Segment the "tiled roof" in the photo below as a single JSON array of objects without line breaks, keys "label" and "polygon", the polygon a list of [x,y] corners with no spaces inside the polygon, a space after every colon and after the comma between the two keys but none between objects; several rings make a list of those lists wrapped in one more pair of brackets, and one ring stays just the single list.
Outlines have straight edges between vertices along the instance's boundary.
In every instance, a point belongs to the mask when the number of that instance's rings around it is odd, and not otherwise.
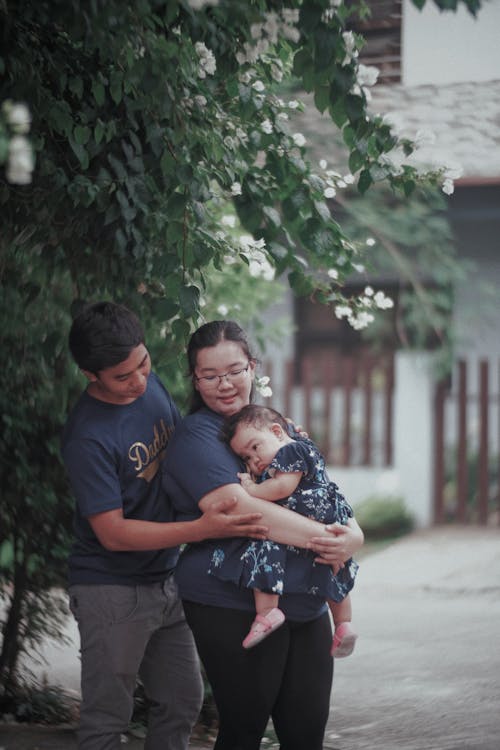
[{"label": "tiled roof", "polygon": [[[371,90],[372,98],[370,109],[373,113],[388,114],[400,133],[414,139],[418,131],[431,131],[435,137],[435,143],[422,147],[420,154],[430,163],[457,165],[463,169],[462,179],[480,180],[500,179],[500,80],[485,82],[461,83],[436,86],[430,85],[407,87],[399,84],[390,86],[378,85]],[[297,118],[297,127],[302,128],[310,146],[312,156],[325,159],[333,166],[341,158],[333,138],[338,132],[327,114],[322,115],[312,106],[312,98],[307,94],[299,97],[306,105],[306,111]]]}]

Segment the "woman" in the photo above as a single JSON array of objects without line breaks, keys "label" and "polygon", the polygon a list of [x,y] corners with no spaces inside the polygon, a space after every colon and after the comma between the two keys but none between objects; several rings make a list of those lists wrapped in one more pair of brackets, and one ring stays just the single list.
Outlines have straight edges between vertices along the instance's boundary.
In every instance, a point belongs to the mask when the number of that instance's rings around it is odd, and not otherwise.
[{"label": "woman", "polygon": [[[333,664],[329,654],[332,636],[326,601],[308,594],[283,595],[281,604],[287,622],[253,650],[247,651],[240,645],[253,620],[254,606],[252,592],[208,574],[214,544],[202,541],[185,549],[177,565],[176,577],[185,612],[214,695],[219,715],[219,730],[215,750],[257,750],[271,716],[282,750],[321,750],[329,709]],[[239,459],[218,436],[225,418],[237,412],[251,401],[256,363],[242,329],[233,321],[214,321],[201,327],[193,334],[188,347],[189,370],[193,381],[193,398],[191,412],[178,426],[169,443],[164,463],[166,488],[181,520],[194,518],[216,501],[236,496],[238,513],[259,510],[272,540],[314,549],[326,564],[342,563],[348,560],[363,543],[363,535],[355,520],[329,534],[321,524],[272,503],[250,497],[237,481],[237,472],[243,468]]]}]

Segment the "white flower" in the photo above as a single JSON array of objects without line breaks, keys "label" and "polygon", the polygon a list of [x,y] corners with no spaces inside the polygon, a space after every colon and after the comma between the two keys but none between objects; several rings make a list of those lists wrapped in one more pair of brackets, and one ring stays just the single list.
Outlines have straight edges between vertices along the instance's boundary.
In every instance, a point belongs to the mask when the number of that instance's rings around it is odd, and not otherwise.
[{"label": "white flower", "polygon": [[363,87],[368,86],[372,86],[376,83],[380,70],[374,66],[367,66],[360,64],[358,69],[358,73],[357,78],[359,85]]},{"label": "white flower", "polygon": [[187,0],[190,7],[194,10],[202,10],[206,6],[214,6],[218,5],[219,0]]},{"label": "white flower", "polygon": [[207,74],[212,76],[216,70],[216,60],[211,50],[209,50],[203,42],[196,42],[195,47],[196,52],[199,58],[198,74],[199,78],[205,78]]},{"label": "white flower", "polygon": [[383,291],[379,291],[375,294],[374,299],[376,306],[380,309],[389,309],[393,307],[394,303],[392,299],[388,297],[386,297]]},{"label": "white flower", "polygon": [[265,398],[268,398],[272,396],[272,390],[269,385],[270,379],[268,376],[264,376],[260,377],[255,377],[255,385],[256,389],[261,396]]},{"label": "white flower", "polygon": [[463,174],[463,168],[461,164],[457,163],[449,163],[445,165],[444,173],[444,177],[453,180],[459,179]]},{"label": "white flower", "polygon": [[323,159],[319,161],[319,165],[322,170],[326,170],[327,166],[327,161]]},{"label": "white flower", "polygon": [[403,165],[407,159],[402,147],[398,147],[385,154],[382,154],[379,158],[379,164],[384,167],[385,166],[391,170],[392,175],[397,176],[403,173]]},{"label": "white flower", "polygon": [[273,131],[273,126],[270,120],[268,119],[267,119],[262,122],[261,126],[261,130],[265,133],[270,135]]},{"label": "white flower", "polygon": [[339,275],[337,270],[332,268],[328,270],[327,274],[330,278],[334,279],[338,279],[338,277]]},{"label": "white flower", "polygon": [[294,24],[298,23],[299,19],[299,9],[288,9],[286,8],[281,11],[281,16],[284,23],[289,24]]},{"label": "white flower", "polygon": [[237,196],[242,194],[242,188],[240,183],[238,182],[234,182],[231,186],[230,190],[232,196]]},{"label": "white flower", "polygon": [[372,287],[368,286],[367,286],[364,291],[364,294],[368,297],[370,297],[374,295],[374,291]]},{"label": "white flower", "polygon": [[198,107],[202,108],[206,106],[207,104],[207,100],[205,96],[201,95],[197,95],[194,97],[194,101]]},{"label": "white flower", "polygon": [[301,147],[305,145],[306,141],[306,140],[302,133],[297,132],[292,135],[292,138],[296,146]]},{"label": "white flower", "polygon": [[343,179],[346,185],[349,185],[354,183],[355,181],[355,177],[351,174],[349,173],[344,176]]},{"label": "white flower", "polygon": [[369,247],[373,247],[376,243],[375,239],[371,237],[368,237],[366,240],[366,245]]},{"label": "white flower", "polygon": [[323,193],[325,198],[331,198],[335,197],[336,193],[336,192],[335,188],[331,187],[327,187],[324,191],[324,193]]},{"label": "white flower", "polygon": [[296,109],[300,107],[300,103],[296,100],[292,100],[288,102],[288,107],[291,109]]},{"label": "white flower", "polygon": [[345,317],[350,317],[352,313],[351,308],[346,305],[337,305],[335,308],[334,313],[335,311],[335,316],[339,319],[341,319]]},{"label": "white flower", "polygon": [[443,183],[442,187],[442,191],[446,194],[449,195],[453,194],[454,190],[454,184],[452,179],[448,178],[446,178]]},{"label": "white flower", "polygon": [[281,67],[277,64],[273,63],[271,66],[271,75],[273,79],[277,82],[281,82],[283,78],[283,71]]},{"label": "white flower", "polygon": [[262,81],[258,80],[252,84],[252,88],[256,91],[261,92],[265,90],[265,87]]},{"label": "white flower", "polygon": [[229,310],[228,306],[224,304],[222,304],[218,306],[217,309],[218,314],[224,317],[228,314]]},{"label": "white flower", "polygon": [[367,327],[374,320],[374,316],[372,314],[365,311],[362,311],[358,313],[357,317],[353,315],[348,319],[349,324],[356,330],[361,330]]},{"label": "white flower", "polygon": [[234,227],[236,223],[236,217],[233,215],[224,215],[221,220],[222,224],[229,227],[234,228]]},{"label": "white flower", "polygon": [[353,263],[353,268],[359,273],[363,273],[365,270],[365,266],[361,264],[359,264]]},{"label": "white flower", "polygon": [[31,183],[34,166],[34,158],[30,142],[23,135],[16,135],[10,140],[8,148],[8,160],[6,172],[6,176],[8,181],[13,184],[25,185]]},{"label": "white flower", "polygon": [[7,122],[15,133],[20,134],[25,134],[29,132],[31,123],[31,115],[26,105],[21,103],[14,103],[10,101],[6,101],[3,106],[3,108]]},{"label": "white flower", "polygon": [[256,253],[249,261],[249,272],[252,277],[256,278],[261,277],[267,281],[273,281],[275,276],[275,270],[262,254]]},{"label": "white flower", "polygon": [[346,53],[342,65],[343,66],[347,65],[353,58],[357,57],[358,53],[356,46],[356,41],[354,35],[352,31],[347,31],[342,34],[343,40],[345,45]]}]

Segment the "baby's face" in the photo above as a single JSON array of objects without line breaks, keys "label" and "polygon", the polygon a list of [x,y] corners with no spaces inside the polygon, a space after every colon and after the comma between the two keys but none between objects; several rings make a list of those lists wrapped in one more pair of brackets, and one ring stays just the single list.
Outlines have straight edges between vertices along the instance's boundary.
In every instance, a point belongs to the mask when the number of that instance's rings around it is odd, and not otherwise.
[{"label": "baby's face", "polygon": [[232,450],[243,459],[249,471],[254,475],[261,475],[269,465],[279,449],[283,446],[283,441],[280,440],[278,432],[271,426],[260,429],[249,425],[239,425],[230,443]]}]

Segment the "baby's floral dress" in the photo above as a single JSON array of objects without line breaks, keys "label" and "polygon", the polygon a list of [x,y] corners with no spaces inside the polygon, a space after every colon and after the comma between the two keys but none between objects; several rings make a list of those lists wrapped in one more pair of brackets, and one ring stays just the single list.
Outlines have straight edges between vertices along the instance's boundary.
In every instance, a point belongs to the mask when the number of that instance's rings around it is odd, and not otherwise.
[{"label": "baby's floral dress", "polygon": [[[330,566],[313,562],[318,553],[289,545],[279,544],[270,540],[256,541],[229,539],[215,542],[208,573],[222,580],[230,581],[240,586],[278,594],[289,593],[306,593],[337,601],[342,601],[352,588],[358,567],[357,563],[351,558],[336,576]],[[329,525],[337,522],[345,526],[353,515],[352,508],[339,491],[338,486],[329,479],[323,457],[313,442],[307,439],[297,439],[279,450],[261,480],[269,479],[276,472],[302,472],[302,478],[293,494],[277,503],[300,514]]]}]

